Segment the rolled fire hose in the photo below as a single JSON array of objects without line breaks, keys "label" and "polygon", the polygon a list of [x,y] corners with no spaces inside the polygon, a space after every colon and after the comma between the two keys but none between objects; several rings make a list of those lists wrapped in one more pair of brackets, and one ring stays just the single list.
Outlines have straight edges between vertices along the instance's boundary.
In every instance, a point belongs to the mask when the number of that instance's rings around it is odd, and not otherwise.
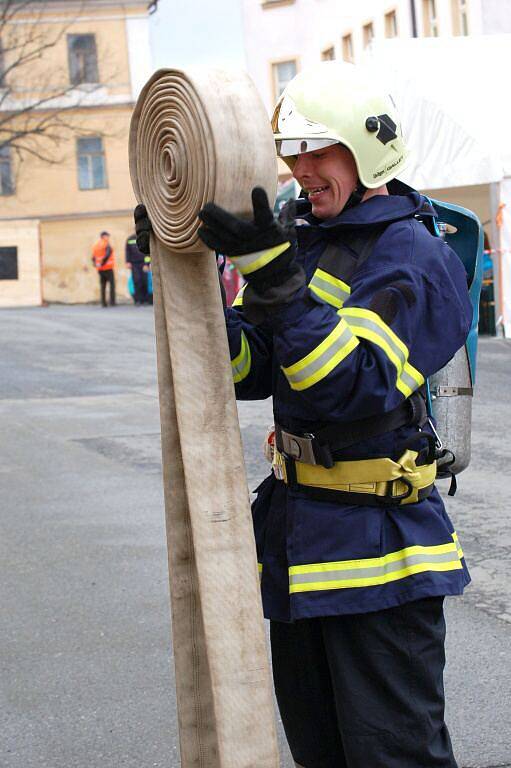
[{"label": "rolled fire hose", "polygon": [[250,192],[255,185],[262,185],[273,200],[276,188],[276,164],[274,144],[267,114],[251,81],[245,74],[217,71],[163,69],[155,73],[142,91],[133,116],[130,135],[130,172],[137,200],[146,204],[154,232],[151,236],[166,519],[181,764],[183,768],[278,768],[279,762],[270,679],[246,477],[215,258],[197,236],[199,209],[210,200],[233,212],[250,212]]}]

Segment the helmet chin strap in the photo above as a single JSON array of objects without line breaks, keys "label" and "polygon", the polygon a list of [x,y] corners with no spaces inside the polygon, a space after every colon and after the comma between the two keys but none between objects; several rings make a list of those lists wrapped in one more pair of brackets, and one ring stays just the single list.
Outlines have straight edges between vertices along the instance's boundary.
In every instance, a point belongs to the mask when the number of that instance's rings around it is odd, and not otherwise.
[{"label": "helmet chin strap", "polygon": [[364,186],[360,180],[358,180],[357,185],[351,194],[343,209],[342,210],[343,212],[358,205],[362,200],[368,188]]}]

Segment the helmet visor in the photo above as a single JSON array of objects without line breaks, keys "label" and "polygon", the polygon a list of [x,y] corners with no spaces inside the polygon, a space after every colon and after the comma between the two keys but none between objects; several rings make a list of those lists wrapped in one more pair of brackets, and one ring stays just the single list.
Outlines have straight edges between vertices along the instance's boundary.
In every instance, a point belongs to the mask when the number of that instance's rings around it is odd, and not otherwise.
[{"label": "helmet visor", "polygon": [[335,144],[340,143],[335,139],[326,139],[303,138],[299,139],[276,139],[276,149],[278,157],[284,158],[322,149]]}]

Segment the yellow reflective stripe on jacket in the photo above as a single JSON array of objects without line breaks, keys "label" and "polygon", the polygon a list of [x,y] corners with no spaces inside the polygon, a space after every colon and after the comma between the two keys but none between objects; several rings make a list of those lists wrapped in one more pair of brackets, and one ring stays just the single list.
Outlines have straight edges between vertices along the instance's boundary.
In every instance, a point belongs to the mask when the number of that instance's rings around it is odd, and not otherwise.
[{"label": "yellow reflective stripe on jacket", "polygon": [[[348,284],[321,269],[317,269],[314,274],[309,284],[309,288],[323,301],[338,309],[342,307],[345,301],[350,297],[351,290]],[[232,305],[234,307],[243,305],[243,293],[247,285],[246,283],[239,291]]]},{"label": "yellow reflective stripe on jacket", "polygon": [[376,586],[406,578],[415,574],[431,571],[437,572],[463,569],[456,544],[454,541],[446,544],[431,546],[411,546],[381,557],[295,566],[289,567],[289,589],[291,593],[349,588]]},{"label": "yellow reflective stripe on jacket", "polygon": [[[314,273],[308,287],[323,301],[337,309],[341,308],[350,295],[351,289],[348,284],[321,269],[317,269]],[[238,292],[232,304],[233,307],[239,307],[243,306],[243,293],[248,284],[246,282]]]},{"label": "yellow reflective stripe on jacket", "polygon": [[299,391],[306,389],[322,379],[353,351],[359,343],[357,338],[352,332],[345,321],[341,319],[331,333],[309,354],[289,367],[281,367],[292,389]]},{"label": "yellow reflective stripe on jacket", "polygon": [[309,288],[321,299],[327,303],[339,309],[343,306],[344,302],[349,298],[351,291],[350,287],[346,283],[340,279],[319,268],[315,272],[309,284]]},{"label": "yellow reflective stripe on jacket", "polygon": [[250,372],[251,364],[251,353],[249,344],[244,332],[242,330],[241,335],[241,348],[240,352],[231,362],[233,378],[234,383],[238,383],[245,379]]},{"label": "yellow reflective stripe on jacket", "polygon": [[240,272],[244,275],[250,274],[267,265],[290,247],[290,242],[285,242],[272,248],[240,256],[234,256],[230,258],[236,265]]},{"label": "yellow reflective stripe on jacket", "polygon": [[408,362],[409,351],[407,347],[377,313],[367,309],[356,307],[342,308],[339,313],[347,322],[355,335],[360,338],[364,338],[380,347],[395,366],[397,373],[396,387],[408,398],[412,393],[424,383],[424,376]]},{"label": "yellow reflective stripe on jacket", "polygon": [[243,294],[248,284],[249,283],[245,283],[238,292],[232,304],[233,307],[240,306],[244,305],[243,304]]},{"label": "yellow reflective stripe on jacket", "polygon": [[458,553],[460,559],[464,557],[464,554],[456,532],[452,532],[452,537],[456,545]]}]

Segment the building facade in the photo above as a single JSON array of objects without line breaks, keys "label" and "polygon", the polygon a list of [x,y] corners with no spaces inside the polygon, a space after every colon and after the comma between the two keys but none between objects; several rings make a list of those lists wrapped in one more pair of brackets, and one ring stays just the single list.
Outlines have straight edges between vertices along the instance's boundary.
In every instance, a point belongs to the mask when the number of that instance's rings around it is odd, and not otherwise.
[{"label": "building facade", "polygon": [[[132,212],[135,201],[130,182],[127,151],[130,119],[136,97],[151,71],[147,0],[86,0],[53,0],[30,5],[1,25],[0,67],[5,76],[0,80],[0,306],[37,305],[46,301],[71,303],[97,300],[99,292],[97,277],[91,263],[91,249],[101,230],[110,231],[117,256],[117,274],[120,293],[125,293],[124,245],[133,228]],[[13,57],[21,39],[42,40],[40,55],[13,67]],[[26,134],[22,143],[6,142],[13,129]],[[47,126],[39,137],[36,126]]]},{"label": "building facade", "polygon": [[[447,36],[467,34],[478,34],[482,32],[482,6],[486,0],[360,0],[342,3],[337,0],[242,0],[247,69],[262,96],[270,114],[276,101],[289,81],[301,69],[321,60],[340,59],[356,63],[363,59],[374,40],[389,39],[401,37]],[[279,179],[284,182],[290,178],[289,169],[279,160]]]},{"label": "building facade", "polygon": [[[509,67],[509,34],[511,30],[511,0],[358,0],[352,3],[333,0],[243,0],[248,69],[271,115],[274,104],[290,79],[300,70],[322,60],[339,59],[388,69],[388,84],[402,81],[400,106],[412,104],[415,111],[402,112],[404,130],[416,161],[410,178],[412,163],[403,178],[433,197],[462,205],[475,212],[484,224],[487,245],[492,252],[493,264],[486,262],[486,275],[488,330],[492,324],[493,306],[497,308],[496,322],[506,327],[509,334],[511,312],[509,274],[509,225],[506,221],[509,174],[503,161],[509,156],[505,117],[489,118],[487,114],[498,115],[497,104],[506,104],[501,83]],[[291,186],[289,170],[280,160],[279,175],[281,197]],[[470,146],[472,163],[462,164]],[[436,132],[442,118],[443,142]],[[428,125],[435,126],[430,136],[432,143],[428,145]],[[440,182],[439,168],[449,169]]]}]

